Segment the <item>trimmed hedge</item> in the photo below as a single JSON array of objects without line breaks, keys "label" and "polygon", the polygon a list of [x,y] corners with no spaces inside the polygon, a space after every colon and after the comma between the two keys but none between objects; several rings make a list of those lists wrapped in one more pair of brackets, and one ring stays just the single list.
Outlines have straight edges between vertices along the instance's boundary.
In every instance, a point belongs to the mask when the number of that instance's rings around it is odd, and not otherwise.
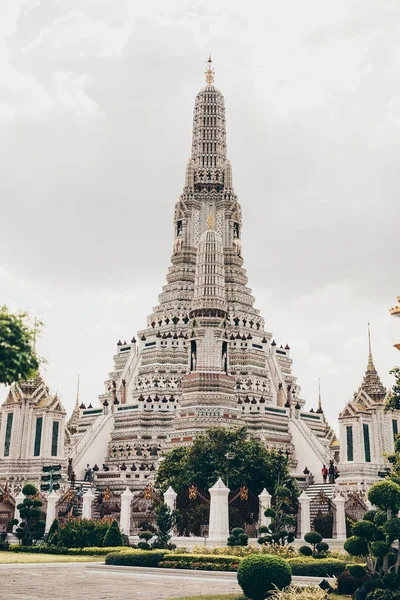
[{"label": "trimmed hedge", "polygon": [[157,567],[164,557],[164,555],[169,551],[161,550],[154,551],[138,550],[132,550],[124,552],[113,552],[107,555],[105,561],[106,565],[132,566],[153,567]]},{"label": "trimmed hedge", "polygon": [[[139,566],[216,571],[236,571],[243,558],[235,556],[193,554],[187,553],[183,554],[173,553],[166,551],[127,550],[123,552],[113,552],[107,555],[105,563],[110,565]],[[319,559],[305,558],[286,559],[287,564],[291,567],[293,575],[322,577],[337,576],[345,570],[346,565],[343,560],[325,558]]]},{"label": "trimmed hedge", "polygon": [[242,559],[241,557],[217,555],[184,554],[183,554],[170,554],[163,559],[158,566],[164,568],[190,569],[199,570],[222,571],[237,571],[239,565]]},{"label": "trimmed hedge", "polygon": [[337,559],[325,558],[317,559],[303,557],[305,558],[296,558],[286,559],[291,568],[293,576],[306,576],[327,577],[336,576],[340,574],[346,569],[346,562]]},{"label": "trimmed hedge", "polygon": [[51,554],[62,555],[84,555],[103,556],[107,555],[111,552],[115,553],[128,551],[131,549],[125,546],[115,547],[99,547],[77,548],[66,548],[55,546],[48,546],[44,544],[42,545],[31,546],[13,545],[10,546],[9,551],[19,553]]}]

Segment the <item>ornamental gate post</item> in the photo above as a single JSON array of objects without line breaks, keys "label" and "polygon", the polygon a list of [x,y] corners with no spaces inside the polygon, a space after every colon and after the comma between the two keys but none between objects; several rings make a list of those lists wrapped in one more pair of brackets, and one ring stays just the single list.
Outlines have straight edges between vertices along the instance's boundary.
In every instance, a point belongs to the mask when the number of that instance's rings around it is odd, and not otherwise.
[{"label": "ornamental gate post", "polygon": [[229,534],[229,517],[228,504],[229,488],[225,486],[220,477],[213,487],[209,488],[210,496],[209,536],[208,536],[210,540],[219,541],[226,541]]},{"label": "ornamental gate post", "polygon": [[127,486],[125,490],[121,495],[121,503],[120,524],[120,528],[121,532],[129,536],[131,527],[131,505],[133,494]]},{"label": "ornamental gate post", "polygon": [[300,538],[304,539],[305,534],[309,532],[311,528],[310,519],[310,502],[311,498],[303,491],[299,498],[298,498],[300,506]]},{"label": "ornamental gate post", "polygon": [[54,489],[49,495],[47,499],[47,507],[46,518],[45,533],[48,533],[53,522],[56,517],[56,507],[59,497]]},{"label": "ornamental gate post", "polygon": [[260,508],[259,522],[261,526],[269,526],[271,522],[271,518],[264,515],[265,510],[271,507],[271,499],[272,497],[266,489],[265,487],[259,496]]}]

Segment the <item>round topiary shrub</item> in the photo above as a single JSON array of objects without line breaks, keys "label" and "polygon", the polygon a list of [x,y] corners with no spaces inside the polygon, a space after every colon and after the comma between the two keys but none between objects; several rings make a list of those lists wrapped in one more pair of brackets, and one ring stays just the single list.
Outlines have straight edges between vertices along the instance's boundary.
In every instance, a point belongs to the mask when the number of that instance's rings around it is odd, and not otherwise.
[{"label": "round topiary shrub", "polygon": [[356,536],[352,536],[344,542],[344,548],[350,555],[355,556],[364,556],[368,555],[368,545],[366,540],[362,538]]},{"label": "round topiary shrub", "polygon": [[244,533],[244,529],[237,527],[238,528],[233,528],[231,534],[236,537],[240,536],[239,535]]},{"label": "round topiary shrub", "polygon": [[368,593],[376,589],[383,589],[384,587],[383,580],[376,576],[374,576],[365,581],[363,585],[364,590]]},{"label": "round topiary shrub", "polygon": [[304,556],[310,556],[313,554],[312,549],[308,546],[302,546],[299,548],[299,552]]},{"label": "round topiary shrub", "polygon": [[366,574],[366,570],[364,566],[355,564],[356,565],[349,565],[347,569],[350,575],[356,579],[360,579],[364,578]]},{"label": "round topiary shrub", "polygon": [[399,590],[400,588],[400,575],[399,575],[395,573],[387,573],[383,578],[383,583],[385,587],[386,588],[392,590]]},{"label": "round topiary shrub", "polygon": [[326,542],[322,541],[316,544],[316,549],[321,553],[327,552],[329,550],[329,546]]},{"label": "round topiary shrub", "polygon": [[309,531],[311,532],[306,533],[304,537],[305,541],[313,545],[315,545],[321,542],[323,538],[322,537],[318,532],[314,531]]},{"label": "round topiary shrub", "polygon": [[269,528],[265,525],[261,525],[258,530],[259,532],[259,534],[267,533],[269,532]]},{"label": "round topiary shrub", "polygon": [[152,533],[154,532],[147,531],[143,531],[141,532],[140,532],[138,537],[141,539],[144,539],[146,542],[152,538],[154,534]]},{"label": "round topiary shrub", "polygon": [[384,480],[373,485],[368,492],[368,498],[371,503],[372,504],[382,509],[390,508],[393,509],[397,508],[400,503],[400,486],[392,481],[388,480]]},{"label": "round topiary shrub", "polygon": [[237,576],[238,582],[242,589],[245,596],[252,600],[263,600],[266,594],[275,588],[282,589],[290,585],[292,576],[291,568],[284,560],[276,556],[254,554],[244,558],[239,564]]},{"label": "round topiary shrub", "polygon": [[[271,537],[270,535],[266,536],[262,536],[257,539],[258,544],[261,544],[259,545],[270,543],[272,538]],[[229,541],[229,538],[228,539]]]},{"label": "round topiary shrub", "polygon": [[367,539],[369,541],[374,540],[376,535],[377,529],[376,525],[370,521],[362,520],[353,525],[352,530],[352,534],[355,536]]},{"label": "round topiary shrub", "polygon": [[137,544],[137,547],[142,550],[151,550],[151,546],[146,542],[142,542],[142,541]]},{"label": "round topiary shrub", "polygon": [[364,520],[374,522],[374,518],[377,512],[377,510],[372,509],[370,510],[365,512],[362,518],[362,520]]},{"label": "round topiary shrub", "polygon": [[248,544],[248,536],[246,533],[242,533],[237,536],[237,537],[239,541],[239,545],[242,546],[247,546]]}]

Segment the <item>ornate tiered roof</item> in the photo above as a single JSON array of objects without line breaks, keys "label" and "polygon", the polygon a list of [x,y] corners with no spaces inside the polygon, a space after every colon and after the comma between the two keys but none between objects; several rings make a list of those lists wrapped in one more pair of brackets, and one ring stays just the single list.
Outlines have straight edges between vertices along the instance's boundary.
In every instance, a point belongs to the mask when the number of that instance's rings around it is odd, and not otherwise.
[{"label": "ornate tiered roof", "polygon": [[368,362],[366,371],[362,382],[360,388],[362,390],[375,402],[382,402],[386,396],[387,392],[380,379],[374,364],[372,354],[371,347],[371,343],[370,328],[368,325],[368,335],[369,345]]}]

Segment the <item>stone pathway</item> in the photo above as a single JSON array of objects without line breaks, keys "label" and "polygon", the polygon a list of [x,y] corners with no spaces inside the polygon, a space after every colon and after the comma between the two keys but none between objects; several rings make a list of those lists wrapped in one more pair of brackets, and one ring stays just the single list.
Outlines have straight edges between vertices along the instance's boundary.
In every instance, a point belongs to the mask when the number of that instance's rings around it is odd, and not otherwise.
[{"label": "stone pathway", "polygon": [[202,571],[195,575],[184,573],[152,572],[150,570],[137,572],[120,571],[101,569],[99,564],[94,563],[93,570],[90,563],[49,564],[11,565],[0,565],[0,598],[11,600],[123,600],[124,598],[146,600],[162,600],[181,596],[200,595],[215,593],[240,593],[241,591],[235,579],[231,577],[225,577],[223,573],[208,575]]}]

